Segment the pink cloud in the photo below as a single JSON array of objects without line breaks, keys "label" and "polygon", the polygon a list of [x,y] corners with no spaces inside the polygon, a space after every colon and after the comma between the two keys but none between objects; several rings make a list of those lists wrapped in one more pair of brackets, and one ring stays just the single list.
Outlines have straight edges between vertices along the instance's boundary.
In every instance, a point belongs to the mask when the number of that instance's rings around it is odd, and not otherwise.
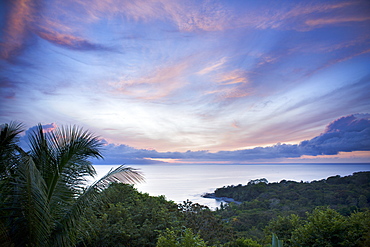
[{"label": "pink cloud", "polygon": [[110,85],[113,89],[113,93],[128,95],[139,99],[150,100],[159,99],[167,96],[177,89],[183,86],[186,82],[184,75],[189,65],[187,61],[184,61],[174,65],[163,66],[155,70],[144,76],[139,77],[131,79],[123,79],[117,82],[111,82]]},{"label": "pink cloud", "polygon": [[370,16],[357,17],[353,16],[352,17],[348,17],[332,18],[328,18],[314,19],[305,21],[305,25],[306,24],[309,26],[319,26],[336,24],[340,23],[351,22],[361,22],[370,20]]},{"label": "pink cloud", "polygon": [[215,95],[217,99],[221,101],[230,99],[235,98],[240,98],[248,96],[252,93],[252,89],[249,86],[249,80],[245,75],[245,71],[239,70],[232,70],[234,71],[229,71],[217,73],[212,79],[218,84],[213,85],[214,90],[209,90],[204,93],[207,95]]},{"label": "pink cloud", "polygon": [[10,7],[10,10],[5,23],[4,34],[4,41],[0,45],[0,57],[3,59],[7,59],[11,58],[14,54],[18,53],[23,48],[25,44],[25,40],[29,34],[28,26],[35,20],[33,18],[35,10],[32,5],[33,0],[15,0],[9,3]]},{"label": "pink cloud", "polygon": [[[42,126],[42,129],[43,133],[48,133],[53,131],[54,130],[58,127],[56,123],[51,123],[47,124],[43,124]],[[36,126],[29,128],[26,132],[25,131],[26,135],[28,135],[32,133],[33,132],[38,130],[38,126]]]},{"label": "pink cloud", "polygon": [[106,146],[106,151],[113,160],[128,159],[137,162],[141,162],[149,160],[155,161],[168,162],[190,161],[217,162],[227,161],[232,162],[245,162],[253,160],[266,160],[288,158],[301,158],[305,159],[316,156],[321,157],[334,157],[342,152],[353,153],[358,157],[358,151],[362,151],[361,155],[367,160],[369,156],[370,146],[370,121],[369,114],[354,114],[337,119],[329,124],[324,132],[312,139],[303,141],[298,144],[284,144],[278,143],[274,145],[229,151],[220,151],[213,153],[207,150],[179,152],[159,152],[155,150],[142,149],[138,149],[125,145],[115,145],[111,144]]},{"label": "pink cloud", "polygon": [[[240,19],[233,25],[238,26],[243,26],[247,27],[250,26],[259,29],[280,29],[287,30],[308,31],[326,25],[331,25],[334,23],[338,23],[358,21],[367,21],[369,17],[368,16],[360,17],[348,11],[343,14],[339,10],[353,8],[360,8],[366,5],[366,2],[356,1],[347,1],[349,2],[335,3],[330,2],[326,3],[321,2],[311,3],[306,2],[300,3],[293,3],[295,4],[288,3],[282,7],[277,8],[272,4],[263,8],[257,8],[243,18]],[[315,16],[321,16],[320,15],[332,16],[334,17],[319,18]],[[357,14],[358,11],[354,12]]]}]

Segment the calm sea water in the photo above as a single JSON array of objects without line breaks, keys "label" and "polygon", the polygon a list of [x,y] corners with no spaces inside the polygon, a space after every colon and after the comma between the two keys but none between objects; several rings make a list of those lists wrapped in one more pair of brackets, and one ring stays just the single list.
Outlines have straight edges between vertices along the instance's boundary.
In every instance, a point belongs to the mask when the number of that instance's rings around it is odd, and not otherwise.
[{"label": "calm sea water", "polygon": [[[230,185],[247,184],[251,179],[265,178],[270,182],[278,182],[282,180],[305,181],[319,180],[331,176],[338,175],[343,176],[350,175],[355,172],[364,171],[370,171],[370,164],[265,164],[231,165],[167,164],[163,165],[132,165],[131,167],[138,169],[144,174],[146,182],[135,186],[139,191],[148,193],[153,196],[165,195],[167,199],[175,202],[180,203],[188,199],[192,201],[208,206],[213,209],[219,206],[221,201],[207,198],[202,198],[201,195],[208,192],[213,192],[216,188]],[[111,169],[119,165],[94,165],[99,177],[104,175]]]}]

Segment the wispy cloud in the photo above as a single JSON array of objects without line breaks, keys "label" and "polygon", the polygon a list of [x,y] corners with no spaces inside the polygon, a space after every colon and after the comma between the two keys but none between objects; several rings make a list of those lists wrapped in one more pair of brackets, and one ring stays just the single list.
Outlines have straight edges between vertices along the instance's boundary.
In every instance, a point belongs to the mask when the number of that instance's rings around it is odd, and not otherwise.
[{"label": "wispy cloud", "polygon": [[[32,44],[36,43],[36,35],[54,44],[66,47],[66,48],[80,50],[109,50],[111,49],[94,43],[82,37],[75,35],[78,30],[76,30],[76,23],[71,20],[67,21],[56,18],[55,16],[68,15],[69,7],[62,4],[60,5],[56,4],[53,11],[56,15],[51,15],[45,12],[49,8],[36,0],[17,0],[13,1],[9,1],[5,6],[8,10],[3,31],[3,39],[0,45],[0,58],[6,60],[11,60],[16,57],[26,48]],[[59,7],[57,6],[65,6],[65,8]],[[76,4],[71,5],[75,6]]]},{"label": "wispy cloud", "polygon": [[227,60],[227,58],[225,57],[216,62],[214,62],[204,68],[203,68],[198,72],[196,73],[202,75],[217,71],[218,71],[223,68]]},{"label": "wispy cloud", "polygon": [[202,70],[202,72],[205,71],[208,73],[212,71],[213,73],[211,77],[214,82],[211,90],[205,91],[205,95],[215,95],[218,101],[222,101],[234,98],[239,98],[247,96],[252,93],[252,89],[248,86],[249,82],[245,71],[239,69],[228,71],[228,67],[224,66],[221,69],[221,65],[224,65],[223,61],[222,63],[218,63],[214,65]]},{"label": "wispy cloud", "polygon": [[13,81],[8,78],[4,77],[0,77],[0,93],[1,97],[8,99],[13,99],[15,98],[17,89],[16,82]]},{"label": "wispy cloud", "polygon": [[[319,134],[324,123],[352,112],[363,112],[369,110],[369,80],[357,80],[366,77],[370,42],[368,29],[370,4],[367,0],[349,1],[296,1],[292,2],[165,0],[52,0],[48,1],[30,0],[0,1],[0,8],[4,6],[0,45],[0,68],[3,74],[0,82],[2,103],[8,107],[0,115],[5,122],[12,115],[16,120],[26,118],[31,125],[33,121],[66,123],[75,122],[92,129],[112,141],[138,147],[152,147],[160,151],[210,149],[210,152],[182,154],[184,158],[196,155],[215,160],[217,155],[237,155],[233,152],[217,154],[218,150],[244,150],[248,147],[261,147],[248,153],[268,152],[279,149],[294,149],[291,145]],[[271,148],[279,141],[289,145]],[[158,152],[157,159],[165,154]]]},{"label": "wispy cloud", "polygon": [[[337,3],[329,2],[301,2],[292,4],[288,4],[281,8],[275,5],[276,3],[272,3],[262,9],[255,9],[250,15],[246,15],[244,18],[239,20],[238,26],[251,26],[258,29],[276,29],[305,31],[309,31],[313,29],[327,25],[337,24],[342,23],[355,21],[356,22],[368,21],[368,16],[365,16],[366,11],[362,11],[364,16],[358,17],[358,11],[355,13],[339,11],[343,9],[363,8],[364,9],[368,8],[366,1],[348,1],[346,2]],[[320,18],[320,15],[328,15],[333,17]]]},{"label": "wispy cloud", "polygon": [[370,151],[370,114],[354,114],[348,116],[342,117],[328,124],[323,133],[309,140],[303,141],[298,144],[277,144],[272,146],[262,147],[232,151],[221,151],[213,153],[206,150],[181,152],[158,152],[154,150],[142,149],[138,149],[125,145],[106,144],[105,148],[108,159],[106,163],[119,163],[125,161],[130,161],[136,163],[147,163],[151,158],[153,163],[159,159],[171,159],[187,161],[191,162],[194,161],[211,162],[216,161],[242,162],[258,161],[259,159],[268,160],[283,158],[296,158],[305,156],[335,155],[341,152]]},{"label": "wispy cloud", "polygon": [[66,33],[59,33],[52,30],[43,30],[45,31],[41,31],[37,32],[37,35],[43,39],[48,41],[54,44],[62,46],[70,49],[79,50],[110,50],[102,45],[94,44],[85,39]]},{"label": "wispy cloud", "polygon": [[16,0],[14,1],[10,1],[5,7],[9,9],[5,24],[3,37],[4,37],[0,47],[0,51],[1,59],[7,60],[18,53],[23,50],[29,40],[30,32],[29,27],[34,21],[33,16],[34,18],[35,10],[33,5],[32,7],[32,0]]},{"label": "wispy cloud", "polygon": [[124,78],[117,82],[111,82],[110,85],[113,89],[115,93],[126,95],[136,98],[146,100],[153,100],[162,98],[167,96],[177,89],[184,86],[186,83],[184,76],[185,72],[188,67],[188,62],[180,62],[173,65],[161,66],[153,71],[148,73],[147,75],[136,78],[128,79]]},{"label": "wispy cloud", "polygon": [[354,17],[331,18],[326,18],[310,20],[305,21],[305,25],[306,24],[309,26],[320,26],[336,24],[348,22],[360,22],[369,21],[370,19],[370,17],[369,16],[357,17],[353,16]]}]

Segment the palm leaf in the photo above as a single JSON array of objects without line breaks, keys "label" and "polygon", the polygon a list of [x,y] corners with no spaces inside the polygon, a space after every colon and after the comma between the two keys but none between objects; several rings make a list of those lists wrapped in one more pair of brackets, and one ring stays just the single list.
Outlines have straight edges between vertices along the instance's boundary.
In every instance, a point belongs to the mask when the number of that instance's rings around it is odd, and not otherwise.
[{"label": "palm leaf", "polygon": [[79,195],[86,186],[86,176],[92,176],[96,174],[95,170],[88,158],[103,158],[99,150],[101,145],[98,138],[87,131],[75,126],[58,128],[49,133],[45,133],[40,123],[37,129],[31,133],[30,139],[31,149],[31,154],[40,170],[45,180],[48,190],[48,200],[52,203],[58,203],[66,201]]},{"label": "palm leaf", "polygon": [[74,126],[65,128],[58,128],[52,132],[45,133],[40,123],[29,137],[30,152],[26,153],[17,145],[17,137],[21,130],[21,125],[17,124],[1,125],[0,142],[1,164],[4,169],[0,171],[0,206],[2,219],[0,223],[1,239],[5,239],[9,244],[13,243],[17,246],[71,246],[75,243],[79,227],[79,220],[87,207],[94,203],[98,203],[100,198],[100,192],[106,188],[113,182],[135,183],[143,181],[143,175],[138,171],[129,167],[121,166],[113,170],[90,186],[86,188],[86,176],[92,176],[96,174],[95,170],[88,158],[102,158],[100,151],[101,145],[98,138],[90,133]]},{"label": "palm leaf", "polygon": [[29,156],[22,149],[20,155],[22,156],[17,162],[14,172],[2,185],[1,191],[2,195],[1,208],[3,219],[3,224],[8,228],[8,236],[16,246],[39,246],[47,244],[50,233],[51,221],[46,195],[46,187],[42,177],[30,156]]},{"label": "palm leaf", "polygon": [[22,210],[24,213],[27,224],[28,238],[29,236],[28,243],[31,246],[40,246],[45,245],[48,241],[50,232],[51,222],[46,194],[46,186],[42,177],[34,163],[31,157],[24,157],[22,164],[18,169],[19,175],[17,181],[17,185],[19,188]]},{"label": "palm leaf", "polygon": [[58,167],[57,174],[54,174],[54,179],[52,182],[51,180],[49,198],[51,198],[54,189],[59,179],[63,181],[64,184],[66,184],[70,191],[76,195],[86,186],[86,176],[94,176],[96,172],[88,158],[102,158],[100,151],[101,144],[99,141],[98,137],[94,136],[90,133],[74,126],[70,127],[64,127],[56,129],[54,132],[50,133],[50,144],[51,148],[55,154],[56,160]]},{"label": "palm leaf", "polygon": [[19,139],[18,136],[22,131],[23,133],[23,124],[15,122],[11,122],[8,124],[2,124],[0,127],[0,150],[2,150],[2,151],[7,147],[13,148],[14,145],[16,145]]},{"label": "palm leaf", "polygon": [[52,242],[57,246],[66,246],[75,240],[77,232],[76,231],[79,227],[79,221],[80,217],[84,214],[86,208],[91,207],[92,204],[101,202],[100,192],[107,188],[110,184],[114,182],[131,183],[136,183],[144,181],[143,175],[137,170],[130,167],[126,167],[122,165],[113,170],[110,170],[107,174],[97,181],[92,184],[91,186],[87,187],[83,194],[80,195],[72,206],[58,224],[59,229],[55,231],[52,237]]},{"label": "palm leaf", "polygon": [[50,148],[50,141],[48,137],[44,131],[42,125],[39,123],[35,130],[32,130],[29,136],[30,153],[36,165],[45,181],[48,188],[51,180],[53,179],[55,173],[57,173],[57,168],[56,159],[54,154]]},{"label": "palm leaf", "polygon": [[0,180],[9,176],[10,176],[11,170],[14,169],[14,164],[16,164],[15,160],[18,159],[17,152],[18,147],[17,143],[19,139],[18,135],[23,131],[23,126],[21,123],[11,122],[8,124],[2,124],[0,127]]},{"label": "palm leaf", "polygon": [[143,174],[136,169],[122,165],[115,169],[111,169],[107,174],[97,181],[90,186],[90,187],[94,187],[96,190],[101,191],[107,188],[111,183],[118,182],[132,184],[143,182],[144,182]]}]

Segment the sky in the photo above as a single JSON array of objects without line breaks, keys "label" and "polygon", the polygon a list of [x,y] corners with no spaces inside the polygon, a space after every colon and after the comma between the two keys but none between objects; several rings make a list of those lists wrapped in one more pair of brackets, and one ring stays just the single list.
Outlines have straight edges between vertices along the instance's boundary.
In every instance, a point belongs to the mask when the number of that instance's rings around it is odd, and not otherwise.
[{"label": "sky", "polygon": [[104,144],[104,163],[150,164],[163,162],[180,163],[331,162],[370,162],[370,2],[366,0],[326,1],[267,1],[230,0],[226,1],[176,0],[9,0],[0,2],[0,124],[15,121],[23,122],[28,130],[40,122],[48,129],[73,124],[89,130],[99,136]]}]

